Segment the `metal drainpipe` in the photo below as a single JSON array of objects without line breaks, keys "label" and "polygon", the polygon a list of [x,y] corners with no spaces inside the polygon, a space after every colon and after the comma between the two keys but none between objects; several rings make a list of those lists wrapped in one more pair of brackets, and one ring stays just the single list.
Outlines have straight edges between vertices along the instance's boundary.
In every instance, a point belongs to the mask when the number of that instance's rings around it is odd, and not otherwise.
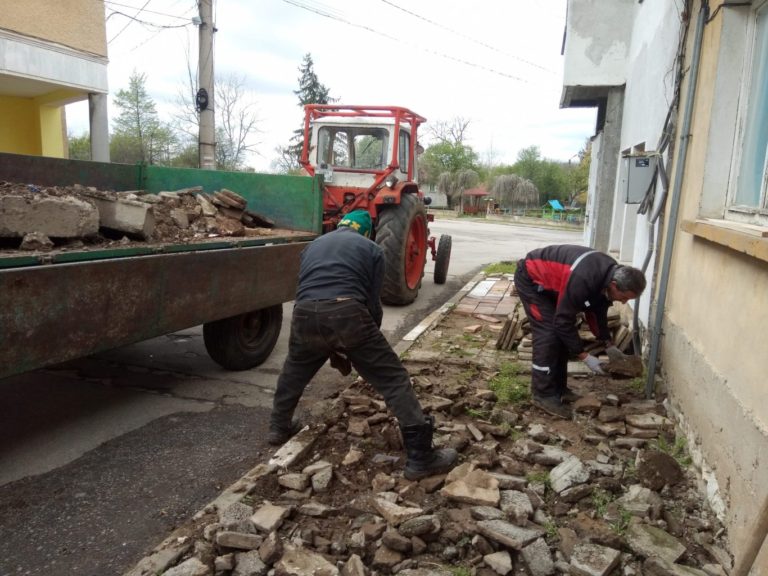
[{"label": "metal drainpipe", "polygon": [[656,367],[658,359],[661,330],[667,292],[672,255],[676,233],[683,176],[686,162],[693,108],[697,84],[704,27],[709,14],[708,0],[702,0],[697,22],[694,42],[689,84],[686,98],[683,122],[681,129],[681,145],[672,193],[671,206],[667,229],[667,234],[659,284],[659,292],[652,332],[652,337],[645,391],[646,397],[651,397],[654,388]]}]

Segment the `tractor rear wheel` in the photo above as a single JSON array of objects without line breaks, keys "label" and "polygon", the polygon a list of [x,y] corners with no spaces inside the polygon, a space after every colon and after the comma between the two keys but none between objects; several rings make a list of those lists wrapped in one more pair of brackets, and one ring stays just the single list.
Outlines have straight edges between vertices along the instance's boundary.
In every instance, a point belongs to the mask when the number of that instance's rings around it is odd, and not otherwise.
[{"label": "tractor rear wheel", "polygon": [[446,282],[451,253],[452,243],[452,237],[449,235],[441,235],[436,253],[434,271],[433,276],[435,284],[441,285]]},{"label": "tractor rear wheel", "polygon": [[392,305],[406,305],[412,303],[417,297],[425,267],[427,248],[427,235],[428,231],[425,205],[414,194],[402,194],[400,204],[383,209],[379,214],[376,230],[376,243],[383,249],[385,262],[385,275],[382,290],[381,298],[384,303]]}]

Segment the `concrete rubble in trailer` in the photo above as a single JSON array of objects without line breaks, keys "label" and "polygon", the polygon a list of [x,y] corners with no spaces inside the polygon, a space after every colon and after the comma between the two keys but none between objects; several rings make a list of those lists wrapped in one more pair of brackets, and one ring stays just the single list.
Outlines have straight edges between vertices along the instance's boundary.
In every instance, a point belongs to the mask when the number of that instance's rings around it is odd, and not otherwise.
[{"label": "concrete rubble in trailer", "polygon": [[110,192],[79,185],[46,187],[6,182],[0,184],[0,252],[21,251],[47,252],[53,250],[85,250],[140,242],[166,243],[193,242],[222,237],[263,237],[275,234],[274,221],[249,209],[245,197],[224,188],[207,195],[200,186],[151,194],[142,191]]}]

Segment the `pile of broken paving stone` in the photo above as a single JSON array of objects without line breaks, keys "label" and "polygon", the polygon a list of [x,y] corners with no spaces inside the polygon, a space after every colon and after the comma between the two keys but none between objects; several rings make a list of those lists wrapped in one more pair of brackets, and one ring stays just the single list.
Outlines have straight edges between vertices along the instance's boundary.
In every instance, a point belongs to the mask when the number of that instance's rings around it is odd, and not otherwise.
[{"label": "pile of broken paving stone", "polygon": [[177,243],[220,237],[270,236],[274,224],[271,220],[249,209],[245,197],[224,188],[208,195],[199,187],[150,194],[143,191],[113,192],[79,185],[56,187],[47,187],[5,182],[0,182],[0,237],[3,241],[3,250],[18,249],[28,251],[72,250],[83,249],[96,245],[100,247],[138,242]]},{"label": "pile of broken paving stone", "polygon": [[488,384],[495,374],[468,361],[445,358],[440,362],[406,362],[423,406],[436,418],[435,445],[457,448],[461,464],[450,473],[413,482],[403,478],[404,453],[398,427],[379,396],[359,378],[339,394],[313,406],[311,424],[280,449],[270,461],[256,468],[195,518],[194,524],[178,531],[130,573],[174,576],[341,575],[348,576],[399,574],[405,576],[471,575],[686,576],[724,576],[731,567],[723,529],[704,501],[693,470],[660,448],[674,444],[674,424],[666,415],[664,405],[644,398],[627,382],[598,376],[582,380],[572,387],[583,397],[575,403],[573,421],[555,420],[526,403],[504,404]]}]

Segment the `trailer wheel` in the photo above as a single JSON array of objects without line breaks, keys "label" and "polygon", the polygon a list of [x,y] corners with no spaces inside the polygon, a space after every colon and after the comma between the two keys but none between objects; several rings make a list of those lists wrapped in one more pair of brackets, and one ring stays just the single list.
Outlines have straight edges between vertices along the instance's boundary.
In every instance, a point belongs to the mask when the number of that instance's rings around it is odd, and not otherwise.
[{"label": "trailer wheel", "polygon": [[445,283],[447,279],[448,269],[450,260],[452,244],[452,237],[449,235],[441,235],[438,245],[433,276],[435,284],[441,285]]},{"label": "trailer wheel", "polygon": [[381,298],[384,303],[392,305],[408,305],[416,299],[420,287],[426,261],[427,243],[427,221],[425,207],[414,194],[403,194],[399,205],[383,209],[378,217],[376,232],[376,242],[383,249],[385,262],[385,275],[383,283]]},{"label": "trailer wheel", "polygon": [[212,359],[224,368],[230,370],[246,370],[262,364],[270,355],[280,334],[283,316],[282,303],[270,307],[204,324],[203,329],[204,342],[208,353]]}]

